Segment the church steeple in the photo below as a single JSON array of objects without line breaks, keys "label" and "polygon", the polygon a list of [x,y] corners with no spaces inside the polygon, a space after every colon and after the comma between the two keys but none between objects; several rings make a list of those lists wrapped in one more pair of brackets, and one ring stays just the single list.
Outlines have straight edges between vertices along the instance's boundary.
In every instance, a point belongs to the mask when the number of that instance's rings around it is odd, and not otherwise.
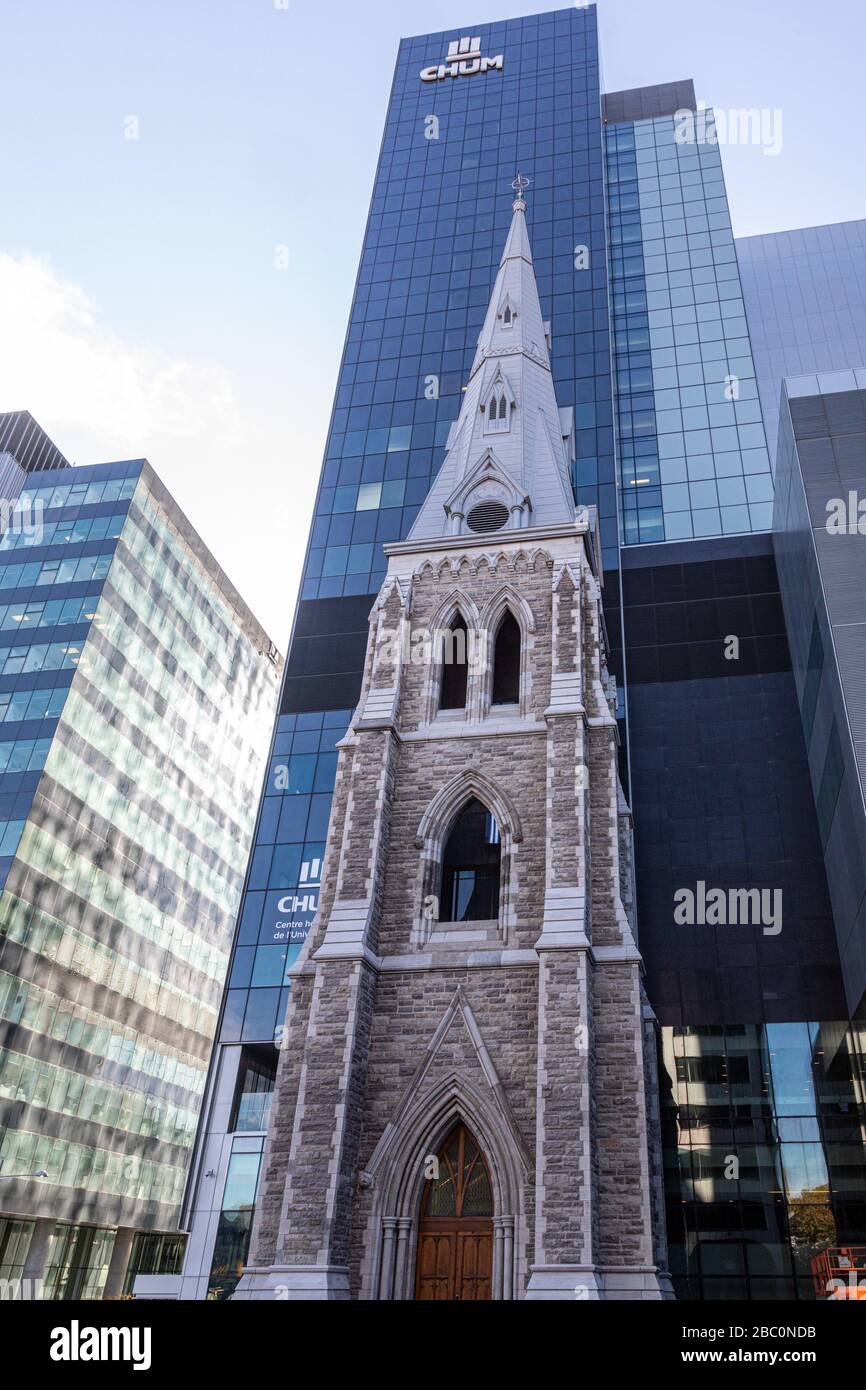
[{"label": "church steeple", "polygon": [[[489,357],[523,352],[549,370],[550,365],[544,323],[539,300],[525,215],[527,205],[521,195],[512,203],[513,217],[472,368],[472,377]],[[516,182],[524,186],[529,182],[518,175]]]},{"label": "church steeple", "polygon": [[573,458],[573,411],[558,409],[551,372],[547,328],[542,315],[525,217],[527,205],[523,195],[529,181],[518,175],[511,222],[459,415],[451,429],[444,464],[410,532],[410,540],[483,531],[557,525],[573,521],[575,509],[570,475]]},{"label": "church steeple", "polygon": [[[606,664],[601,584],[588,517],[577,521],[534,278],[523,197],[519,195],[478,350],[441,478],[408,539],[387,544],[388,571],[372,609],[360,697],[339,753],[317,916],[294,965],[248,1267],[234,1296],[240,1299],[423,1301],[658,1299],[667,1295],[654,1034],[635,938],[630,814],[619,782],[615,694]],[[438,1154],[443,1166],[431,1174],[425,1159]]]}]

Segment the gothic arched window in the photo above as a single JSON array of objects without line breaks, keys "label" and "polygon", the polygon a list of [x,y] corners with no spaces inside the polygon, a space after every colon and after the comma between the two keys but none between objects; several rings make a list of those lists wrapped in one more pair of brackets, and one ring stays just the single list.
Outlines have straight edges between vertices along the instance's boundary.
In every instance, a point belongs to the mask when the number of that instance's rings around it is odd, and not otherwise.
[{"label": "gothic arched window", "polygon": [[440,921],[447,922],[492,921],[498,917],[499,909],[501,842],[499,827],[494,817],[478,799],[474,798],[463,807],[452,825],[444,851],[440,900]]},{"label": "gothic arched window", "polygon": [[452,1132],[437,1157],[438,1175],[429,1179],[425,1187],[422,1205],[422,1216],[430,1218],[459,1219],[464,1218],[489,1217],[493,1215],[493,1199],[487,1166],[473,1135],[461,1122]]},{"label": "gothic arched window", "polygon": [[494,387],[487,406],[487,422],[485,427],[488,432],[493,431],[497,432],[509,430],[508,407],[508,400],[506,392],[501,382],[497,382]]},{"label": "gothic arched window", "polygon": [[503,314],[503,326],[510,327],[514,317],[510,306],[506,305]]},{"label": "gothic arched window", "polygon": [[519,625],[510,610],[506,610],[496,634],[494,645],[491,704],[496,705],[519,703],[520,694],[521,638]]},{"label": "gothic arched window", "polygon": [[443,636],[441,654],[442,671],[439,706],[440,710],[465,709],[467,694],[468,660],[468,636],[466,623],[459,613],[452,622],[448,630]]}]

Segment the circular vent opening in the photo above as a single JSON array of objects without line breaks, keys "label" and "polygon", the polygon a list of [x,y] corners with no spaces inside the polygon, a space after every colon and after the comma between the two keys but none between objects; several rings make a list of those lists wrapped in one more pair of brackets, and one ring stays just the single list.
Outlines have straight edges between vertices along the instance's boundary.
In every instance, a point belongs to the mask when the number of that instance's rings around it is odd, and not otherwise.
[{"label": "circular vent opening", "polygon": [[477,533],[482,533],[496,531],[502,528],[508,520],[509,513],[507,507],[501,502],[494,500],[489,500],[477,504],[469,513],[467,517],[467,524],[470,530]]}]

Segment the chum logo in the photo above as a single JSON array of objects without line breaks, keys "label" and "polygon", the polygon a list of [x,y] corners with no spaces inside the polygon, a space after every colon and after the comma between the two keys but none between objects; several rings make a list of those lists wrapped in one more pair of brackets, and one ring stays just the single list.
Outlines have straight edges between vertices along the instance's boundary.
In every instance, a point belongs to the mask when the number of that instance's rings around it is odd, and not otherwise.
[{"label": "chum logo", "polygon": [[[289,893],[279,898],[277,906],[278,912],[282,914],[307,913],[316,913],[318,899],[315,893],[299,895],[295,893]],[[302,924],[305,935],[306,929],[306,924]],[[296,927],[297,923],[291,923],[292,927]]]},{"label": "chum logo", "polygon": [[449,45],[445,62],[422,69],[420,73],[421,80],[425,82],[439,81],[447,78],[486,72],[491,69],[503,70],[504,54],[493,57],[482,57],[480,46],[480,35],[453,40]]}]

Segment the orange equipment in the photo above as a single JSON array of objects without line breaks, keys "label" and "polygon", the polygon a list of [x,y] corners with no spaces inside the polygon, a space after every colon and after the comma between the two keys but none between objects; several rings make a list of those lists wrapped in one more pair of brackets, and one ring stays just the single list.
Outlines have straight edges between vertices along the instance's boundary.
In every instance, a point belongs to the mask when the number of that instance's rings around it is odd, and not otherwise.
[{"label": "orange equipment", "polygon": [[812,1258],[811,1268],[816,1299],[855,1300],[866,1300],[866,1246],[848,1246],[844,1247],[828,1247]]}]

